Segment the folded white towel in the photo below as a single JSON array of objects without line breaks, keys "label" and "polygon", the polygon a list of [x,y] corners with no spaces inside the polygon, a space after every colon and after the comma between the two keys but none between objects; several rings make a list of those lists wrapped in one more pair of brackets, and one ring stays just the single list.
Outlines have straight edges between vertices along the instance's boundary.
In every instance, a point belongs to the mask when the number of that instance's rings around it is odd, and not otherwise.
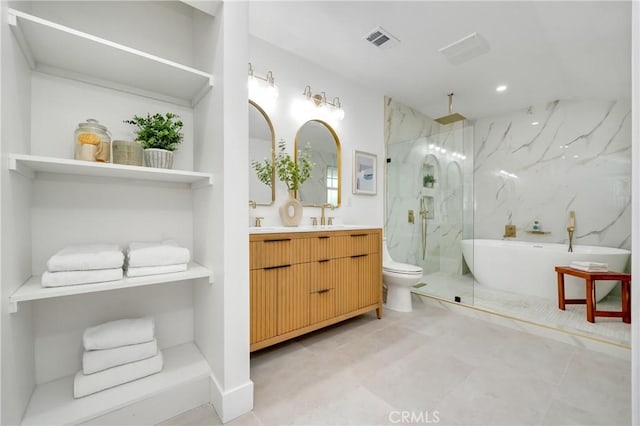
[{"label": "folded white towel", "polygon": [[129,267],[127,270],[127,277],[134,277],[151,275],[171,273],[187,271],[187,264],[168,265],[160,266],[138,267]]},{"label": "folded white towel", "polygon": [[155,324],[153,318],[149,317],[134,319],[126,319],[111,321],[92,327],[86,329],[83,334],[83,345],[85,350],[98,350],[114,348],[122,346],[137,344],[151,341],[155,338],[154,333]]},{"label": "folded white towel", "polygon": [[585,267],[601,267],[608,268],[608,263],[593,262],[587,261],[572,261],[571,264],[574,265]]},{"label": "folded white towel", "polygon": [[86,351],[83,354],[82,365],[84,374],[91,374],[117,366],[149,358],[156,355],[158,351],[157,340],[155,339],[149,342],[119,347],[110,349]]},{"label": "folded white towel", "polygon": [[608,272],[608,263],[593,262],[587,261],[572,261],[569,266],[576,269],[588,272]]},{"label": "folded white towel", "polygon": [[163,363],[162,353],[158,352],[156,356],[142,360],[118,366],[92,374],[86,375],[80,371],[76,373],[74,380],[74,397],[78,398],[141,378],[162,371]]},{"label": "folded white towel", "polygon": [[124,254],[119,246],[111,244],[92,244],[90,245],[83,245],[69,246],[59,251],[50,258],[47,263],[47,270],[50,272],[65,271],[77,271],[122,268],[124,261]]},{"label": "folded white towel", "polygon": [[580,270],[588,272],[608,272],[608,268],[606,267],[584,266],[571,264],[570,266],[571,268]]},{"label": "folded white towel", "polygon": [[159,266],[179,264],[184,264],[190,262],[190,253],[188,249],[180,246],[174,241],[170,240],[149,243],[143,242],[134,242],[130,243],[127,253],[127,263],[128,267],[136,267]]},{"label": "folded white towel", "polygon": [[51,272],[45,271],[42,276],[41,283],[43,287],[56,287],[105,282],[119,280],[123,278],[123,270],[120,266],[119,268],[81,271],[69,271]]}]

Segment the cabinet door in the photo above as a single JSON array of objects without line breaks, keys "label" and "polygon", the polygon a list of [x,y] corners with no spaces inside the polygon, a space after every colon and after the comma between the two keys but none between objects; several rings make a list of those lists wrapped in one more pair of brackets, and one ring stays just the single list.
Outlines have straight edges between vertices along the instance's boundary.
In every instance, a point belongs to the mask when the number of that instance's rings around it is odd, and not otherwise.
[{"label": "cabinet door", "polygon": [[277,293],[278,273],[278,269],[259,269],[250,271],[250,343],[253,344],[277,335]]},{"label": "cabinet door", "polygon": [[277,331],[280,335],[309,325],[309,269],[308,264],[296,264],[277,268],[278,274],[278,303],[277,301],[278,327]]},{"label": "cabinet door", "polygon": [[358,290],[358,307],[361,308],[379,303],[381,295],[382,286],[382,282],[381,278],[382,274],[379,253],[371,253],[373,254],[361,255],[352,257],[352,268],[356,270]]},{"label": "cabinet door", "polygon": [[358,278],[358,270],[353,266],[358,264],[352,260],[355,258],[347,257],[335,260],[335,268],[337,272],[335,297],[336,299],[336,315],[339,316],[358,309],[359,305]]},{"label": "cabinet door", "polygon": [[336,315],[340,315],[354,311],[360,308],[380,303],[382,291],[382,275],[380,253],[371,253],[373,254],[357,255],[336,260],[336,269],[338,274],[336,282]]},{"label": "cabinet door", "polygon": [[325,260],[308,263],[310,272],[309,276],[310,284],[309,294],[310,304],[310,325],[336,316],[336,284],[338,273],[336,269],[337,259]]}]

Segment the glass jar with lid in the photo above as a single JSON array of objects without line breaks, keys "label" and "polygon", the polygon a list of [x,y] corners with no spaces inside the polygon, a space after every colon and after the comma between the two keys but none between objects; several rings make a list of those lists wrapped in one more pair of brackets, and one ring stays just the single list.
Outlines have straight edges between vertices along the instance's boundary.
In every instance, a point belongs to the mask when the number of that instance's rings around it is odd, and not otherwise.
[{"label": "glass jar with lid", "polygon": [[94,119],[88,119],[83,123],[79,123],[74,133],[75,149],[74,159],[78,160],[98,162],[110,162],[111,139],[107,128]]}]

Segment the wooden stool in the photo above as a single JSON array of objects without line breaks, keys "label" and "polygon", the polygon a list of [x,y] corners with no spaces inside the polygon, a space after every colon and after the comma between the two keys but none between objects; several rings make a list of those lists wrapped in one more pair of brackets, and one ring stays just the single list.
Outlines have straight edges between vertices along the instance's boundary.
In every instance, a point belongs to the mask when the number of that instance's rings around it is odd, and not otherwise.
[{"label": "wooden stool", "polygon": [[[621,317],[624,323],[631,323],[631,308],[630,304],[631,296],[630,290],[631,274],[608,271],[609,272],[590,272],[562,266],[556,266],[558,286],[558,301],[559,309],[565,310],[565,304],[586,304],[587,321],[594,323],[596,316],[607,317]],[[598,280],[619,280],[622,284],[622,311],[600,311],[596,310],[595,286],[593,282]],[[564,274],[581,278],[586,279],[586,299],[565,299],[564,280]]]}]

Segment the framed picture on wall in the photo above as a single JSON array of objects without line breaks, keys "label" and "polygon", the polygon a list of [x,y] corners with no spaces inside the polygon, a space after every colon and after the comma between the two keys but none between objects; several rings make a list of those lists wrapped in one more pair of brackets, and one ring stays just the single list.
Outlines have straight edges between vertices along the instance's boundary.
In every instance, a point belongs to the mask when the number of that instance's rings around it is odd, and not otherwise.
[{"label": "framed picture on wall", "polygon": [[356,194],[375,195],[377,192],[377,156],[374,154],[354,150],[353,161],[353,193]]}]

